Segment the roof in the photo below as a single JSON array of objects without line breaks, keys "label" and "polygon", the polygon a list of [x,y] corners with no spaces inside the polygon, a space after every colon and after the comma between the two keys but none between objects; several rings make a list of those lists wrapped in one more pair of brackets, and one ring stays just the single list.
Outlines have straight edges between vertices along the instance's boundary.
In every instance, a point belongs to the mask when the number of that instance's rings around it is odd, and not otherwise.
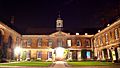
[{"label": "roof", "polygon": [[17,32],[21,34],[20,30],[16,27],[15,26],[14,24],[10,23],[11,22],[3,18],[0,18],[0,20],[1,22],[9,27]]}]

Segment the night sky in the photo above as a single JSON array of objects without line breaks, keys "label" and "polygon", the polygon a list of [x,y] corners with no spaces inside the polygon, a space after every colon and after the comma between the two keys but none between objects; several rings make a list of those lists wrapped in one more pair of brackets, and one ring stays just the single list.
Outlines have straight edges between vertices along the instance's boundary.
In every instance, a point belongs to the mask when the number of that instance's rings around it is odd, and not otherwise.
[{"label": "night sky", "polygon": [[91,34],[96,33],[98,29],[99,29],[105,26],[109,23],[113,22],[113,21],[116,17],[118,14],[118,5],[119,0],[0,0],[0,17],[10,23],[10,20],[11,16],[14,16],[14,21],[15,21],[13,25],[23,34],[45,34],[53,32],[55,32],[56,27],[56,20],[58,16],[58,12],[60,11],[61,17],[64,21],[64,31],[67,32],[74,33],[78,32],[81,34],[87,32]]}]

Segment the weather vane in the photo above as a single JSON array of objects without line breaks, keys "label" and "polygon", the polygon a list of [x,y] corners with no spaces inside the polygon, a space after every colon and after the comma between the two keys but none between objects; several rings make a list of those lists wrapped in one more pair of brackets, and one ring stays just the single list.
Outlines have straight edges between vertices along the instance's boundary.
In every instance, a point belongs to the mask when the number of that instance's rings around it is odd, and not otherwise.
[{"label": "weather vane", "polygon": [[60,11],[57,13],[59,13],[58,16],[60,19]]}]

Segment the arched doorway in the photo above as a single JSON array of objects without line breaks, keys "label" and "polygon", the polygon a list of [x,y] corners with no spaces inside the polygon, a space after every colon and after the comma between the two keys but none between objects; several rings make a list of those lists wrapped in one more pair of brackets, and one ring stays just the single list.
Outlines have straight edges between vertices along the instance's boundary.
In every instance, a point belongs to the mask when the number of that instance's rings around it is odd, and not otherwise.
[{"label": "arched doorway", "polygon": [[65,48],[61,47],[57,47],[56,49],[55,47],[55,60],[58,61],[62,61],[66,58],[64,56]]}]

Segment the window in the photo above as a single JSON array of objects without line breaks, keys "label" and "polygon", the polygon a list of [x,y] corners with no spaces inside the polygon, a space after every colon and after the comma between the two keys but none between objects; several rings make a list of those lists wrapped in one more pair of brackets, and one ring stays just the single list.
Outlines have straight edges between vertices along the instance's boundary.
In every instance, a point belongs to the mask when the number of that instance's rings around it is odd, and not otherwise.
[{"label": "window", "polygon": [[42,53],[43,52],[39,51],[37,53],[37,58],[42,58]]},{"label": "window", "polygon": [[22,40],[22,47],[25,47],[27,44],[27,40]]},{"label": "window", "polygon": [[105,34],[106,43],[108,43],[108,34]]},{"label": "window", "polygon": [[62,39],[60,38],[57,40],[58,46],[62,46]]},{"label": "window", "polygon": [[98,38],[95,38],[94,43],[97,48],[98,46]]},{"label": "window", "polygon": [[30,49],[27,53],[27,56],[26,57],[28,61],[31,57],[31,53]]},{"label": "window", "polygon": [[101,35],[100,40],[100,45],[103,45],[103,40]]},{"label": "window", "polygon": [[38,38],[38,47],[41,47],[42,45],[42,38]]},{"label": "window", "polygon": [[85,45],[86,47],[90,47],[90,40],[89,39],[85,39]]},{"label": "window", "polygon": [[50,47],[53,45],[53,42],[50,38],[48,44]]},{"label": "window", "polygon": [[81,46],[81,44],[80,40],[77,40],[77,46]]},{"label": "window", "polygon": [[32,43],[32,41],[33,40],[29,39],[27,41],[27,46],[30,47]]},{"label": "window", "polygon": [[118,30],[118,29],[115,29],[115,39],[118,39],[119,37],[118,33],[119,35]]},{"label": "window", "polygon": [[20,38],[16,37],[16,46],[20,45],[19,44],[19,39]]},{"label": "window", "polygon": [[48,52],[48,58],[52,58],[52,52]]},{"label": "window", "polygon": [[71,45],[71,40],[67,40],[67,44],[69,48]]},{"label": "window", "polygon": [[112,31],[110,31],[110,38],[112,38]]},{"label": "window", "polygon": [[87,51],[86,53],[87,59],[90,59],[90,51]]}]

